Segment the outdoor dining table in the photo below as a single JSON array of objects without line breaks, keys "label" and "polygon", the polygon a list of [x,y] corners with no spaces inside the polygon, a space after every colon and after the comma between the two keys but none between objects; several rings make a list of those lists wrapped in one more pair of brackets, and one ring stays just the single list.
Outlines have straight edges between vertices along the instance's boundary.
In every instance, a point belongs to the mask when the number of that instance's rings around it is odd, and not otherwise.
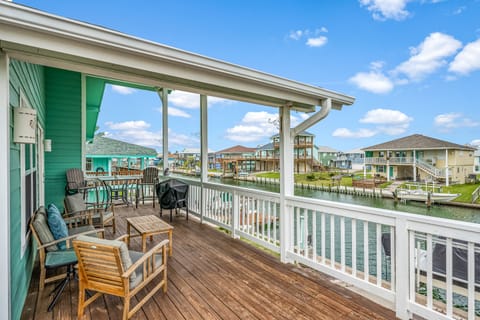
[{"label": "outdoor dining table", "polygon": [[[124,204],[129,205],[136,201],[138,184],[142,177],[141,175],[112,175],[110,176],[102,176],[86,177],[87,183],[95,183],[95,181],[100,182],[105,185],[103,186],[106,190],[107,186],[108,186],[111,193],[109,196],[111,197],[112,201],[119,200]],[[99,195],[97,190],[96,196],[98,200]]]}]

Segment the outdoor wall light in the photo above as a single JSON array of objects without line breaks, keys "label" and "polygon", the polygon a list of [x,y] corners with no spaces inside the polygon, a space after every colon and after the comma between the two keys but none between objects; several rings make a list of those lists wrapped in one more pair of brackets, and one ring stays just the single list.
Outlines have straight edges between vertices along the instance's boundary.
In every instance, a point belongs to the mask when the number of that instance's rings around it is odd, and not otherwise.
[{"label": "outdoor wall light", "polygon": [[47,152],[51,152],[52,150],[52,140],[50,139],[45,139],[44,142],[44,151]]}]

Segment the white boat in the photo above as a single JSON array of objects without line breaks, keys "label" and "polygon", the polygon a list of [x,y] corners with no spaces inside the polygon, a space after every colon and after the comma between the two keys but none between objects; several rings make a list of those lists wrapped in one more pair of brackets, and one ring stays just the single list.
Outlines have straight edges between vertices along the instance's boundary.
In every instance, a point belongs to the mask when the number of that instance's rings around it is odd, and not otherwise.
[{"label": "white boat", "polygon": [[429,198],[431,202],[447,202],[457,198],[461,194],[444,193],[428,192],[421,189],[410,190],[406,189],[397,189],[395,192],[397,198],[403,200],[407,200],[427,202]]}]

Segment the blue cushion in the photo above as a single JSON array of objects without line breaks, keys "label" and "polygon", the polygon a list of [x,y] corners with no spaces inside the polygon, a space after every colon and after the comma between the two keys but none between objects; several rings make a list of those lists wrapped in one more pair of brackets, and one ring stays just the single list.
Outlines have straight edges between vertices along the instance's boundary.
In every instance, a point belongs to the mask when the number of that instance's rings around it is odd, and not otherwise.
[{"label": "blue cushion", "polygon": [[[57,240],[68,236],[68,229],[65,222],[62,217],[57,207],[53,204],[49,204],[47,209],[48,221],[49,228],[52,233],[55,240]],[[61,251],[66,249],[66,242],[64,241],[59,243],[58,242],[58,247]]]}]

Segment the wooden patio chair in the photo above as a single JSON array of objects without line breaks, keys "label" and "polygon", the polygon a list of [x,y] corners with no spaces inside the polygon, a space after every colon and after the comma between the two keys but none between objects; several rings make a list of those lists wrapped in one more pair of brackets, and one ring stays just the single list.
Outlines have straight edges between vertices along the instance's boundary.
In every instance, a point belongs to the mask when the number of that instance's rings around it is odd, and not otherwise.
[{"label": "wooden patio chair", "polygon": [[81,194],[67,194],[64,199],[64,206],[67,213],[73,216],[87,213],[91,214],[93,225],[99,228],[103,229],[107,227],[112,227],[113,234],[116,232],[116,228],[114,204],[112,203],[110,187],[101,181],[99,180],[94,182],[94,187],[93,191],[96,194],[94,202],[86,202]]},{"label": "wooden patio chair", "polygon": [[[167,249],[169,241],[164,240],[145,253],[129,251],[125,242],[128,238],[128,234],[115,240],[98,239],[86,236],[79,237],[72,242],[78,259],[79,287],[78,319],[82,318],[85,308],[105,293],[123,298],[124,307],[122,319],[127,320],[146,303],[159,289],[163,287],[163,292],[167,292]],[[130,299],[151,282],[161,275],[160,281],[153,288],[149,287],[148,292],[132,309],[130,305]],[[85,290],[97,292],[85,301]]]},{"label": "wooden patio chair", "polygon": [[85,197],[86,193],[89,188],[85,179],[84,174],[82,170],[78,168],[71,168],[66,170],[66,177],[67,183],[65,188],[66,194],[69,194],[82,193],[85,199]]},{"label": "wooden patio chair", "polygon": [[[153,203],[153,207],[155,208],[155,195],[156,197],[155,187],[158,182],[159,171],[157,167],[148,167],[143,170],[143,176],[138,185],[139,191],[139,195],[142,200],[143,205],[145,198],[151,198]],[[138,209],[138,200],[136,206]],[[148,193],[151,195],[146,195]]]},{"label": "wooden patio chair", "polygon": [[[79,214],[74,217],[64,215],[63,219],[68,228],[68,236],[60,238],[56,240],[49,227],[46,209],[42,206],[34,212],[29,226],[32,233],[33,237],[37,243],[37,249],[39,253],[40,273],[39,289],[40,295],[46,284],[62,280],[59,285],[57,292],[52,302],[49,307],[49,311],[51,310],[73,273],[73,267],[77,262],[76,256],[70,245],[70,241],[80,235],[87,234],[95,234],[102,230],[97,230],[93,227],[91,215],[87,213],[82,215]],[[62,267],[67,267],[67,272],[65,272],[47,277],[47,271],[58,269]]]}]

